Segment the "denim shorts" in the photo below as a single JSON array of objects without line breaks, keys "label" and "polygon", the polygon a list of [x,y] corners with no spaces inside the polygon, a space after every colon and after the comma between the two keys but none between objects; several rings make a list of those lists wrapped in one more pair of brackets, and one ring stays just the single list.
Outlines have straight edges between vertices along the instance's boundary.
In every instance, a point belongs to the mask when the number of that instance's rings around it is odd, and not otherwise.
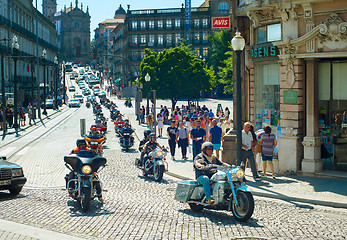
[{"label": "denim shorts", "polygon": [[213,150],[220,150],[221,146],[221,144],[213,144]]},{"label": "denim shorts", "polygon": [[267,156],[263,154],[262,155],[262,161],[272,161],[273,157],[274,156]]}]

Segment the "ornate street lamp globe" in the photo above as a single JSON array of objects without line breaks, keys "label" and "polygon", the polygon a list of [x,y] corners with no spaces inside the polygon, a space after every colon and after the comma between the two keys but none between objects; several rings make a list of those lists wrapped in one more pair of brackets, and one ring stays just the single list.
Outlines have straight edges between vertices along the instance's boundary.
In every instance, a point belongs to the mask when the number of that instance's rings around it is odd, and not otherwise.
[{"label": "ornate street lamp globe", "polygon": [[145,77],[145,81],[148,82],[149,82],[151,78],[148,72]]},{"label": "ornate street lamp globe", "polygon": [[54,58],[54,64],[58,64],[58,60],[56,55]]},{"label": "ornate street lamp globe", "polygon": [[12,40],[12,47],[13,49],[17,49],[18,51],[19,48],[18,39],[16,35],[15,35]]},{"label": "ornate street lamp globe", "polygon": [[231,42],[233,50],[238,51],[238,50],[241,51],[244,49],[245,45],[245,40],[241,35],[241,33],[237,31]]},{"label": "ornate street lamp globe", "polygon": [[42,56],[45,60],[46,58],[46,50],[44,48],[42,52]]}]

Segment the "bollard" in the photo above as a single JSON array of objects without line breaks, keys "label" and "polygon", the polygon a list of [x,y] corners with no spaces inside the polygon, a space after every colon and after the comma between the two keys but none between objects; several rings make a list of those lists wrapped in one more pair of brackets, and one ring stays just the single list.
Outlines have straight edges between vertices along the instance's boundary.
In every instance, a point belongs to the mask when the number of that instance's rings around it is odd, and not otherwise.
[{"label": "bollard", "polygon": [[80,131],[82,138],[86,133],[86,123],[85,119],[80,119]]}]

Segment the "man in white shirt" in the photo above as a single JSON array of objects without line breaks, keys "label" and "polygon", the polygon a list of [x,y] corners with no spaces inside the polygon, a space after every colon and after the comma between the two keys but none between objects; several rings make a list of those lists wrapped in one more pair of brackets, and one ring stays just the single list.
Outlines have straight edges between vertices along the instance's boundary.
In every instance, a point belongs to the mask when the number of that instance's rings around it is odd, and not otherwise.
[{"label": "man in white shirt", "polygon": [[252,173],[255,180],[259,180],[260,178],[257,171],[255,162],[254,155],[251,148],[252,146],[252,142],[253,138],[251,132],[250,133],[250,128],[251,124],[249,122],[245,122],[247,123],[244,123],[244,130],[242,130],[242,157],[241,161],[245,164],[247,158],[250,164]]}]

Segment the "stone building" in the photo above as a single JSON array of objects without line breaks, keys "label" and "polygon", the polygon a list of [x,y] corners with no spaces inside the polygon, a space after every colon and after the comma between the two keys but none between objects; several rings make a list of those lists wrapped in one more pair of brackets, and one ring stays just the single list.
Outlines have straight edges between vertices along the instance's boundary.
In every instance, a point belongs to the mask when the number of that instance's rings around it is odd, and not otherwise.
[{"label": "stone building", "polygon": [[54,15],[54,22],[55,22],[58,34],[58,44],[60,52],[60,56],[63,60],[68,61],[79,62],[83,62],[91,59],[90,38],[90,18],[88,6],[85,12],[83,10],[83,2],[79,8],[78,4],[78,0],[75,1],[75,7],[72,7],[72,2],[69,8],[64,7],[64,9]]},{"label": "stone building", "polygon": [[242,76],[244,115],[244,120],[250,120],[258,129],[269,124],[278,137],[279,149],[278,159],[275,163],[277,170],[282,173],[295,172],[316,173],[326,169],[347,170],[347,82],[344,78],[347,74],[347,2],[343,0],[293,0],[289,2],[282,0],[263,1],[257,0],[251,1],[241,0],[237,4],[235,27],[239,27],[246,40],[246,46],[244,51]]},{"label": "stone building", "polygon": [[55,0],[43,0],[42,3],[42,14],[51,21],[55,20],[54,19],[54,15],[57,11],[57,1]]}]

